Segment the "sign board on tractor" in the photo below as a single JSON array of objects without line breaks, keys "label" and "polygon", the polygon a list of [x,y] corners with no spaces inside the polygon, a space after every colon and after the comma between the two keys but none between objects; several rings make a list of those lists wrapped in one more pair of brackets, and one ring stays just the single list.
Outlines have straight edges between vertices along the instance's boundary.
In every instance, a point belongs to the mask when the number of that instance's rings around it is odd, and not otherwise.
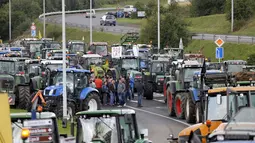
[{"label": "sign board on tractor", "polygon": [[122,46],[115,46],[117,47],[112,47],[112,58],[120,58],[122,55]]}]

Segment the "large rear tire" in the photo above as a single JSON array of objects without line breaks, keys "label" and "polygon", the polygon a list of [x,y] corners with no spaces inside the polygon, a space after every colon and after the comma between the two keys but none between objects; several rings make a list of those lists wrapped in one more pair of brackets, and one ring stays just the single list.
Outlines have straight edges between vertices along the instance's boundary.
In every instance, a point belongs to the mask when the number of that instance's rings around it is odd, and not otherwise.
[{"label": "large rear tire", "polygon": [[186,106],[185,114],[185,118],[187,123],[195,123],[196,119],[195,112],[195,104],[193,102],[191,95],[187,93],[186,96],[186,100],[185,104],[186,102],[185,108]]},{"label": "large rear tire", "polygon": [[[67,104],[67,112],[68,120],[75,115],[76,111],[75,113],[75,103],[70,101],[68,101]],[[55,115],[56,113],[57,118],[62,119],[63,117],[63,105],[62,102],[60,106],[57,106],[60,108],[56,108],[54,111]]]},{"label": "large rear tire", "polygon": [[185,94],[181,93],[177,93],[175,99],[175,111],[176,117],[180,119],[184,119],[185,117],[185,111],[184,113],[185,109]]},{"label": "large rear tire", "polygon": [[29,102],[30,96],[30,87],[28,86],[18,86],[18,108],[21,109],[26,109],[27,103]]},{"label": "large rear tire", "polygon": [[172,101],[174,101],[174,97],[170,91],[170,87],[168,87],[167,90],[166,95],[167,93],[166,97],[167,95],[167,104],[169,116],[175,116],[174,102]]},{"label": "large rear tire", "polygon": [[101,103],[100,98],[98,93],[92,92],[90,93],[89,94],[86,98],[85,98],[83,102],[83,106],[84,110],[93,111],[100,110],[101,108]]},{"label": "large rear tire", "polygon": [[149,82],[148,81],[146,85],[145,83],[145,96],[147,100],[153,100],[153,84]]}]

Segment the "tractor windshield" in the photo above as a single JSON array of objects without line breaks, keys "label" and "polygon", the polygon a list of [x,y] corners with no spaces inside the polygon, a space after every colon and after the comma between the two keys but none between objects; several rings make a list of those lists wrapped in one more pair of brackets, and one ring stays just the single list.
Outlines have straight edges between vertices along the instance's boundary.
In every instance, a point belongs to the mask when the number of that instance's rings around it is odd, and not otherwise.
[{"label": "tractor windshield", "polygon": [[[67,73],[66,76],[66,81],[67,87],[71,90],[72,94],[74,90],[74,84],[73,86],[74,80],[74,74],[72,73]],[[62,85],[63,83],[63,74],[62,72],[58,72],[57,74],[53,79],[53,85]]]},{"label": "tractor windshield", "polygon": [[72,45],[70,50],[71,50],[72,53],[83,52],[84,52],[84,48],[85,48],[84,44],[80,43],[82,44],[74,44]]},{"label": "tractor windshield", "polygon": [[159,63],[152,63],[152,73],[166,72],[167,70],[167,63],[161,63],[157,62]]},{"label": "tractor windshield", "polygon": [[98,54],[102,56],[107,56],[108,52],[107,45],[96,45],[95,47],[96,51],[95,54]]},{"label": "tractor windshield", "polygon": [[199,71],[202,69],[197,67],[195,68],[185,68],[184,71],[184,80],[185,82],[189,82],[190,80],[190,82],[194,80],[193,79],[194,72]]},{"label": "tractor windshield", "polygon": [[30,52],[41,52],[39,51],[43,48],[43,44],[39,43],[33,44],[31,42],[30,47]]},{"label": "tractor windshield", "polygon": [[28,73],[35,73],[35,69],[38,68],[39,68],[40,71],[41,67],[40,69],[39,66],[39,64],[29,64],[28,71]]},{"label": "tractor windshield", "polygon": [[118,138],[116,122],[116,117],[89,117],[85,118],[79,118],[79,121],[81,125],[80,130],[78,137],[78,143],[82,143],[84,142],[88,143],[96,141],[99,141],[107,143],[116,143],[118,142]]},{"label": "tractor windshield", "polygon": [[123,59],[122,62],[122,68],[127,69],[138,69],[138,64],[137,60],[139,59]]},{"label": "tractor windshield", "polygon": [[228,67],[228,72],[239,72],[243,71],[243,67],[246,65],[239,65],[241,64],[233,65],[229,64]]},{"label": "tractor windshield", "polygon": [[0,73],[5,74],[15,74],[15,66],[14,62],[6,61],[0,61]]},{"label": "tractor windshield", "polygon": [[[228,116],[231,118],[232,117],[236,114],[238,110],[242,107],[248,106],[248,102],[249,94],[247,93],[240,93],[236,94],[234,93],[230,93],[229,96],[228,103],[227,100],[227,96],[223,94],[219,94],[211,96],[209,94],[208,99],[208,112],[207,119],[212,120],[227,120]],[[229,112],[228,110],[229,107]]]},{"label": "tractor windshield", "polygon": [[102,58],[92,57],[94,58],[88,58],[88,65],[94,65],[100,63],[102,63]]}]

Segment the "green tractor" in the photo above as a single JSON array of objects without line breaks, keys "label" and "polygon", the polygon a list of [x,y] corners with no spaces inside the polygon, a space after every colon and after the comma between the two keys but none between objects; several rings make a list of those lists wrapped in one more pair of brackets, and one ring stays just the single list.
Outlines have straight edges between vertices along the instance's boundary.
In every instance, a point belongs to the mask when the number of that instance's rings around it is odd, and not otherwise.
[{"label": "green tractor", "polygon": [[13,57],[11,58],[1,58],[0,61],[0,68],[1,76],[0,76],[3,80],[7,80],[13,81],[13,84],[9,86],[11,90],[9,90],[10,93],[14,95],[10,100],[12,100],[13,105],[21,109],[25,109],[27,102],[30,96],[30,93],[29,80],[25,73],[25,60],[27,60],[27,58]]},{"label": "green tractor", "polygon": [[28,46],[29,47],[26,47],[29,51],[30,58],[35,59],[42,57],[42,48],[43,50],[45,46],[45,42],[43,41],[37,40],[39,41],[31,41],[27,42]]},{"label": "green tractor", "polygon": [[84,54],[86,53],[86,43],[82,41],[76,40],[72,40],[68,41],[67,45],[68,49],[70,52],[70,54],[81,54],[79,53]]}]

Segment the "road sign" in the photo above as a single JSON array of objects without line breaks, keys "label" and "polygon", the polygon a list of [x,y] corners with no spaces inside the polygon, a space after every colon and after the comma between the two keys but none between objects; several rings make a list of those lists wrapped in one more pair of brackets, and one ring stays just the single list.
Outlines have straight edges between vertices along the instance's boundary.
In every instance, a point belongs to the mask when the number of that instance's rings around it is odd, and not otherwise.
[{"label": "road sign", "polygon": [[31,30],[31,35],[32,37],[36,37],[36,30]]},{"label": "road sign", "polygon": [[221,47],[224,43],[224,41],[219,37],[215,42],[215,44],[219,47]]},{"label": "road sign", "polygon": [[216,57],[217,59],[221,59],[224,58],[224,48],[222,47],[216,47]]},{"label": "road sign", "polygon": [[122,47],[120,46],[116,47],[112,47],[112,58],[120,58],[122,55]]}]

